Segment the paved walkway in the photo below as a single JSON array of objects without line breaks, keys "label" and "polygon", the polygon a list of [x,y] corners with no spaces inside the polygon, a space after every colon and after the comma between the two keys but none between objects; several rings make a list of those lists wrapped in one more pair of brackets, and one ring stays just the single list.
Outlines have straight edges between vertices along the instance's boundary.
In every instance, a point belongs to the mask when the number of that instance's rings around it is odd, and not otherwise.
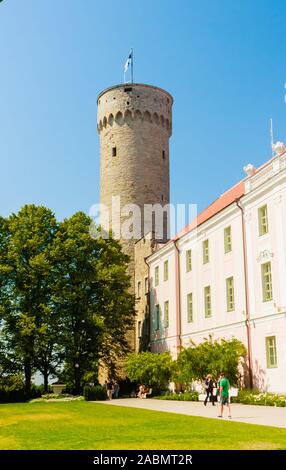
[{"label": "paved walkway", "polygon": [[[111,401],[101,402],[105,405],[110,406],[123,406],[157,411],[174,413],[193,416],[197,416],[210,418],[221,419],[217,417],[221,408],[217,403],[214,408],[209,402],[206,408],[202,402],[186,402],[150,399],[128,398],[125,399],[116,399]],[[237,404],[231,404],[232,417],[232,421],[235,421],[248,423],[286,428],[286,408],[278,407],[256,406]],[[227,416],[228,412],[227,408],[224,409],[224,420],[228,420]]]}]

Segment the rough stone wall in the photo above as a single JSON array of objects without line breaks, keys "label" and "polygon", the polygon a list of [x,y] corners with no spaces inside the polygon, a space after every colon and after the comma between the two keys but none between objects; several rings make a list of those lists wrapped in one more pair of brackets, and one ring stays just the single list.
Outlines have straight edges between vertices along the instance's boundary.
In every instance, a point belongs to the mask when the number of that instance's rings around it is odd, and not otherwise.
[{"label": "rough stone wall", "polygon": [[[150,323],[149,298],[150,294],[149,283],[149,277],[148,266],[145,261],[147,257],[151,255],[156,250],[157,246],[156,242],[152,238],[150,233],[135,243],[135,266],[134,285],[136,304],[135,342],[135,351],[148,350],[150,346]],[[140,281],[140,289],[138,289],[138,284]]]},{"label": "rough stone wall", "polygon": [[[135,204],[140,207],[142,216],[144,204],[169,204],[169,139],[172,127],[172,97],[162,89],[147,85],[135,84],[125,84],[110,88],[102,92],[98,98],[98,118],[97,122],[100,139],[100,202],[108,207],[111,215],[112,196],[120,196],[121,208],[127,204]],[[132,240],[120,239],[125,253],[130,256],[129,273],[131,280],[131,289],[134,293],[135,278],[134,251],[134,243],[145,234],[142,218],[142,232]],[[112,228],[118,234],[119,227],[115,224]],[[133,337],[132,344],[136,346],[136,339]],[[126,218],[122,217],[120,221],[121,225]],[[109,229],[111,226],[111,220],[109,220]]]}]

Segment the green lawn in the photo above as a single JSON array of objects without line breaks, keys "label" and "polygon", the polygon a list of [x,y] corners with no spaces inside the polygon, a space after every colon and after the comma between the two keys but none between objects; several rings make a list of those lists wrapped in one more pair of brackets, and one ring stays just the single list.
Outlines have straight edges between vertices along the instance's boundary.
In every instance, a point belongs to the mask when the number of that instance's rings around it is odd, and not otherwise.
[{"label": "green lawn", "polygon": [[286,449],[286,429],[244,424],[240,423],[179,415],[174,414],[84,402],[54,403],[5,404],[0,406],[0,449],[91,449],[95,450],[120,449],[133,449],[137,450],[148,449],[190,449]]}]

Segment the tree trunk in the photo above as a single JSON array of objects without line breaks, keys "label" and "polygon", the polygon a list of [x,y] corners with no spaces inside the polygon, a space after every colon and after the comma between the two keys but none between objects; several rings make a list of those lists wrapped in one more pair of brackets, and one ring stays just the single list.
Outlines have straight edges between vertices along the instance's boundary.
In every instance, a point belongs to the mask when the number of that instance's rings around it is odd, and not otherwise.
[{"label": "tree trunk", "polygon": [[30,397],[31,391],[31,379],[32,375],[31,362],[29,357],[26,357],[24,361],[24,365],[25,383],[25,393],[27,397]]},{"label": "tree trunk", "polygon": [[43,373],[44,381],[44,392],[47,393],[48,393],[48,386],[49,386],[48,382],[49,374],[47,369],[44,369]]},{"label": "tree trunk", "polygon": [[75,393],[76,395],[80,395],[81,389],[80,391],[81,379],[81,375],[79,367],[75,367]]}]

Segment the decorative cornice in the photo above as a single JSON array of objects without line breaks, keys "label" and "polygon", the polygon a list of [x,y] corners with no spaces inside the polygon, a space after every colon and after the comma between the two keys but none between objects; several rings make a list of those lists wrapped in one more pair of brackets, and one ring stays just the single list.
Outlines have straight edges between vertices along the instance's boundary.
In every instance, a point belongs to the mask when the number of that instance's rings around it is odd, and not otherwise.
[{"label": "decorative cornice", "polygon": [[111,112],[108,116],[104,116],[98,123],[98,131],[99,133],[108,126],[112,127],[115,125],[122,126],[125,124],[129,125],[134,122],[143,123],[141,122],[146,122],[165,128],[167,132],[171,133],[171,122],[161,114],[160,117],[155,111],[152,115],[147,109],[142,113],[139,109],[135,110],[131,109],[127,109],[124,111],[118,111],[114,116]]},{"label": "decorative cornice", "polygon": [[259,263],[266,262],[270,260],[274,257],[274,254],[268,250],[266,249],[262,251],[261,251],[258,258],[257,257],[257,262]]}]

